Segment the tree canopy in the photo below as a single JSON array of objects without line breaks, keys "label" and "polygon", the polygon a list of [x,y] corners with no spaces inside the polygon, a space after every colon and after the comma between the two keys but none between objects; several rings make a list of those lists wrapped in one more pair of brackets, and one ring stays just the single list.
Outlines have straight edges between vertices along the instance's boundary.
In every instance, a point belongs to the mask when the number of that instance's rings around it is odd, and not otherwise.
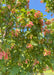
[{"label": "tree canopy", "polygon": [[[1,75],[6,75],[4,74],[9,75],[29,75],[34,72],[38,72],[43,73],[44,69],[45,71],[47,67],[48,67],[53,70],[53,66],[54,52],[54,18],[50,20],[49,20],[45,18],[43,18],[43,13],[39,11],[33,9],[29,9],[29,0],[4,0],[0,2],[0,71]],[[49,1],[49,2],[45,0],[43,1],[49,4],[50,0]],[[53,12],[53,8],[52,6],[52,10]],[[50,5],[49,9],[51,7]],[[52,4],[53,6],[53,3]],[[51,12],[51,9],[50,10]]]}]

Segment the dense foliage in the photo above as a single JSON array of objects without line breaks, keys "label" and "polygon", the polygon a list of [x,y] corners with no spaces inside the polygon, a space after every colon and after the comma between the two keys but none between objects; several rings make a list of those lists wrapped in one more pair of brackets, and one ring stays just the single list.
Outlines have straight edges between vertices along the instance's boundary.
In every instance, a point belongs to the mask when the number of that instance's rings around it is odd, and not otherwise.
[{"label": "dense foliage", "polygon": [[52,64],[53,62],[52,61],[54,58],[53,59],[54,53],[54,28],[53,24],[54,26],[54,19],[48,20],[44,18],[43,19],[43,14],[39,11],[33,9],[29,9],[29,0],[5,0],[1,2],[0,5],[0,75],[26,75],[24,74],[29,75],[32,73],[37,72],[43,73],[44,69],[45,71],[47,67],[51,68],[53,71],[53,64]]},{"label": "dense foliage", "polygon": [[42,3],[46,3],[46,10],[47,12],[51,12],[54,13],[54,0],[43,0],[39,1]]}]

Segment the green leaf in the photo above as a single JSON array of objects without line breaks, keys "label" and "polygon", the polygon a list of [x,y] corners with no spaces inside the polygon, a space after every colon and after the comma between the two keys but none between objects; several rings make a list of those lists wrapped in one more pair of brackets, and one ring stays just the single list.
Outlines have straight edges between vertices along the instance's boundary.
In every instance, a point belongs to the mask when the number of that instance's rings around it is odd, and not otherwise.
[{"label": "green leaf", "polygon": [[38,45],[35,41],[31,40],[31,44],[35,46],[39,46]]},{"label": "green leaf", "polygon": [[54,29],[54,22],[52,22],[51,27],[51,29]]},{"label": "green leaf", "polygon": [[18,74],[19,70],[19,68],[15,66],[15,67],[12,68],[9,75],[14,75]]},{"label": "green leaf", "polygon": [[0,72],[0,75],[2,75],[2,72]]},{"label": "green leaf", "polygon": [[26,12],[25,11],[24,7],[23,9],[21,9],[22,12]]},{"label": "green leaf", "polygon": [[25,35],[26,37],[29,33],[30,35],[30,31],[27,31]]},{"label": "green leaf", "polygon": [[6,67],[4,65],[2,68],[2,72],[6,73],[4,72],[6,72]]}]

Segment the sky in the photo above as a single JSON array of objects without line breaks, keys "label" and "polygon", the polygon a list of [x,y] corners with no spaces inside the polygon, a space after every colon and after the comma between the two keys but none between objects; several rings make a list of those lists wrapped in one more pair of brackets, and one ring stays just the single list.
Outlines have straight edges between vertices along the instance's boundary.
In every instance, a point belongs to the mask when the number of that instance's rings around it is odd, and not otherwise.
[{"label": "sky", "polygon": [[49,13],[45,12],[45,8],[46,10],[45,5],[47,4],[43,3],[40,3],[40,0],[30,0],[30,4],[29,8],[31,9],[40,10],[43,14],[44,15],[48,15],[44,17],[48,19],[54,18],[54,16],[51,17],[51,13]]}]

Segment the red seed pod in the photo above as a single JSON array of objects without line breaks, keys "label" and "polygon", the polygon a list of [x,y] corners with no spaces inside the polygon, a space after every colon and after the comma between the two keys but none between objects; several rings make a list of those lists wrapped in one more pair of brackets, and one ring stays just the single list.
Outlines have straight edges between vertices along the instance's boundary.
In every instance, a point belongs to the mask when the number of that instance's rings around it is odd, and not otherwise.
[{"label": "red seed pod", "polygon": [[41,0],[40,3],[43,3],[43,1]]},{"label": "red seed pod", "polygon": [[0,52],[0,58],[2,61],[3,54],[4,53]]},{"label": "red seed pod", "polygon": [[4,55],[4,60],[8,60],[8,54],[6,53],[5,57]]}]

